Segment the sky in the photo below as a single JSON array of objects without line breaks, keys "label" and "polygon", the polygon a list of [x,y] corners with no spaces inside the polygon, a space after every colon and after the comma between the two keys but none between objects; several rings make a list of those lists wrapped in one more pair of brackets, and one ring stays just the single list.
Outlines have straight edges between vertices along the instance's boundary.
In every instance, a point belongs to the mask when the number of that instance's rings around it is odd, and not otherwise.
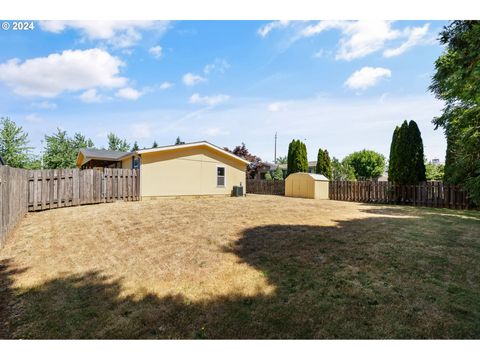
[{"label": "sky", "polygon": [[405,120],[416,120],[422,133],[426,157],[444,159],[446,144],[442,130],[434,130],[431,120],[440,115],[443,104],[428,91],[436,60],[443,50],[437,39],[439,31],[448,23],[441,21],[179,21],[36,21],[26,30],[14,30],[10,20],[8,30],[0,30],[0,116],[9,117],[28,132],[35,153],[42,153],[44,136],[52,134],[59,128],[71,135],[80,132],[93,140],[96,147],[107,146],[106,134],[112,132],[132,143],[136,140],[140,147],[151,147],[155,140],[160,146],[173,144],[178,135],[185,142],[205,140],[222,147],[232,148],[244,142],[251,152],[266,161],[274,161],[274,139],[277,132],[277,156],[286,155],[290,140],[299,139],[306,142],[309,160],[315,160],[318,148],[328,149],[330,155],[341,159],[353,151],[372,149],[388,156],[393,130]]}]

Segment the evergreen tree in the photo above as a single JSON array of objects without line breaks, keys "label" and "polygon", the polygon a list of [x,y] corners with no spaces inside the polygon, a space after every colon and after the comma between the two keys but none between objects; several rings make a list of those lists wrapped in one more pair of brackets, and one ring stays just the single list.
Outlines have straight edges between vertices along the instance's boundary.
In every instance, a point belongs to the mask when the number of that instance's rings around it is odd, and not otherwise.
[{"label": "evergreen tree", "polygon": [[179,136],[176,138],[175,145],[181,145],[186,143],[182,141]]},{"label": "evergreen tree", "polygon": [[272,181],[273,180],[271,175],[270,172],[267,171],[265,174],[265,180],[270,181]]},{"label": "evergreen tree", "polygon": [[324,159],[324,151],[320,148],[319,148],[317,156],[316,170],[316,174],[322,174],[325,172]]},{"label": "evergreen tree", "polygon": [[331,162],[328,151],[327,150],[323,150],[320,148],[318,152],[317,159],[316,169],[316,173],[319,174],[323,175],[329,179],[333,178],[332,177],[332,167]]},{"label": "evergreen tree", "polygon": [[283,172],[282,170],[278,165],[276,169],[275,168],[273,179],[276,180],[283,180]]},{"label": "evergreen tree", "polygon": [[107,136],[108,140],[108,149],[110,150],[121,151],[125,152],[129,150],[130,146],[127,142],[126,139],[121,139],[113,133],[109,133]]},{"label": "evergreen tree", "polygon": [[137,141],[135,141],[131,149],[132,152],[140,150],[139,149],[139,147]]},{"label": "evergreen tree", "polygon": [[157,148],[158,146],[157,142],[155,140],[152,145],[152,148]]},{"label": "evergreen tree", "polygon": [[398,163],[397,154],[398,152],[396,147],[397,145],[397,141],[399,134],[400,130],[400,126],[396,126],[392,138],[390,149],[389,161],[388,166],[388,176],[389,180],[394,181],[398,178]]},{"label": "evergreen tree", "polygon": [[11,120],[8,118],[1,118],[0,123],[0,154],[6,163],[8,165],[12,167],[24,168],[28,165],[31,159],[31,155],[30,152],[32,148],[28,146],[28,133],[23,131],[22,127],[18,126]]},{"label": "evergreen tree", "polygon": [[287,176],[292,173],[301,172],[308,172],[308,163],[306,145],[299,140],[293,140],[290,144],[287,159]]},{"label": "evergreen tree", "polygon": [[413,120],[409,122],[405,120],[400,127],[395,128],[390,151],[389,170],[389,180],[399,184],[416,184],[426,180],[424,157],[423,143],[420,132],[417,125]]},{"label": "evergreen tree", "polygon": [[409,129],[410,145],[412,148],[412,159],[411,157],[412,165],[412,169],[413,173],[412,176],[413,180],[413,184],[420,182],[426,181],[426,170],[424,161],[424,151],[423,142],[419,128],[415,121],[411,120],[409,123]]}]

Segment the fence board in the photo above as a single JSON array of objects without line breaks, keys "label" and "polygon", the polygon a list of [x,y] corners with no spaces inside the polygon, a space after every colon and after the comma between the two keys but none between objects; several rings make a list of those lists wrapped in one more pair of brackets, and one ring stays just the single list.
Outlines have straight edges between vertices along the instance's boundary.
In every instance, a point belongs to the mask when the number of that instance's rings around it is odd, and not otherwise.
[{"label": "fence board", "polygon": [[468,200],[467,193],[458,186],[445,184],[441,182],[425,182],[418,185],[398,185],[388,182],[348,181],[331,181],[329,185],[329,199],[336,200],[361,202],[392,203],[417,206],[423,206],[440,208],[445,207],[463,209],[468,208]]},{"label": "fence board", "polygon": [[273,180],[271,181],[267,180],[247,179],[246,184],[246,193],[262,194],[267,195],[285,195],[285,180]]},{"label": "fence board", "polygon": [[74,169],[59,169],[57,170],[30,170],[28,174],[26,194],[29,211],[43,210],[58,207],[83,205],[104,202],[111,202],[119,200],[130,201],[139,200],[139,177],[136,170],[126,169],[103,169],[105,170],[91,169],[82,170]]}]

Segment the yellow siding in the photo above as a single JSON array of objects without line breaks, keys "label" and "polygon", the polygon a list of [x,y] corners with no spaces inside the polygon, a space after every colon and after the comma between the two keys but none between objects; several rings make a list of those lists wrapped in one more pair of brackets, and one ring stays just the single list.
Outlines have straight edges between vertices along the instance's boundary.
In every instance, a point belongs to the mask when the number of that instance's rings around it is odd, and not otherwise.
[{"label": "yellow siding", "polygon": [[132,169],[132,163],[133,157],[129,157],[122,160],[122,168],[125,169]]},{"label": "yellow siding", "polygon": [[315,199],[328,199],[329,197],[328,189],[329,181],[316,180],[307,173],[295,173],[288,176],[285,181],[285,196],[290,197],[306,198]]},{"label": "yellow siding", "polygon": [[[203,146],[192,148],[177,149],[166,151],[147,153],[141,154],[140,179],[140,191],[142,198],[161,196],[184,196],[207,195],[230,195],[233,187],[241,185],[245,187],[246,181],[245,169],[246,165],[242,162]],[[217,187],[217,166],[225,167],[225,187]]]}]

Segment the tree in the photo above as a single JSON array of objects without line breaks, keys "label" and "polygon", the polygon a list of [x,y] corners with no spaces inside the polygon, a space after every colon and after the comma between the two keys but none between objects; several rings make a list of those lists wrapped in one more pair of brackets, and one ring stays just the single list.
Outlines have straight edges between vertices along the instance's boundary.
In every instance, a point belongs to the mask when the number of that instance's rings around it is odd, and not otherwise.
[{"label": "tree", "polygon": [[279,156],[278,158],[277,156],[276,163],[279,164],[287,164],[287,156]]},{"label": "tree", "polygon": [[270,181],[272,181],[273,180],[271,175],[270,172],[267,171],[265,174],[265,180]]},{"label": "tree", "polygon": [[278,165],[274,172],[273,179],[276,180],[283,180],[283,172],[282,170]]},{"label": "tree", "polygon": [[347,163],[343,161],[339,161],[337,158],[333,157],[332,160],[332,180],[339,181],[355,181],[356,179],[354,170],[352,166],[351,166]]},{"label": "tree", "polygon": [[400,128],[401,127],[397,126],[396,127],[393,134],[390,148],[390,152],[388,166],[388,176],[390,181],[395,181],[398,177],[398,157],[397,144],[397,140],[399,136]]},{"label": "tree", "polygon": [[317,159],[316,169],[316,173],[319,174],[323,175],[329,179],[333,178],[332,177],[332,167],[331,162],[328,151],[327,150],[323,150],[320,148],[318,152]]},{"label": "tree", "polygon": [[232,153],[237,156],[249,161],[249,165],[248,165],[246,170],[247,178],[253,179],[258,170],[262,169],[265,165],[260,157],[257,156],[250,153],[246,146],[242,141],[241,145],[236,146],[233,150],[228,150],[230,149],[226,147],[223,149]]},{"label": "tree", "polygon": [[68,136],[66,131],[63,131],[57,128],[57,132],[49,136],[45,134],[43,161],[45,168],[55,169],[56,168],[74,168],[76,165],[76,160],[80,149],[85,148],[93,148],[94,146],[93,141],[80,133],[75,133],[72,139]]},{"label": "tree", "polygon": [[12,167],[24,168],[30,163],[32,156],[30,152],[32,148],[27,145],[29,144],[28,137],[28,133],[24,132],[23,129],[7,117],[5,118],[2,117],[0,121],[0,154],[6,163],[8,165]]},{"label": "tree", "polygon": [[289,144],[289,148],[287,158],[287,176],[292,173],[301,172],[308,172],[308,167],[307,150],[305,144],[299,140],[291,140],[293,141]]},{"label": "tree", "polygon": [[107,135],[108,141],[108,149],[111,150],[126,152],[129,150],[130,146],[127,142],[126,139],[121,140],[118,136],[111,132]]},{"label": "tree", "polygon": [[152,148],[157,148],[158,146],[157,142],[155,140],[152,145]]},{"label": "tree", "polygon": [[371,150],[364,149],[360,151],[352,153],[346,157],[343,161],[347,164],[352,167],[356,178],[360,180],[369,180],[377,178],[383,174],[385,167],[385,157],[381,154]]},{"label": "tree", "polygon": [[399,184],[416,184],[426,180],[425,172],[424,155],[423,143],[420,131],[417,125],[413,120],[409,122],[405,120],[400,127],[397,126],[394,132],[390,149],[389,170],[389,180]]},{"label": "tree", "polygon": [[140,150],[139,149],[139,147],[137,141],[135,141],[131,149],[132,152]]},{"label": "tree", "polygon": [[480,36],[480,21],[453,21],[442,30],[439,41],[445,46],[445,50],[435,62],[435,72],[429,90],[433,92],[437,98],[445,102],[442,115],[433,119],[434,129],[443,128],[447,139],[447,148],[444,180],[449,183],[462,185],[468,192],[472,203],[480,206],[480,88],[478,84],[480,69],[480,48],[477,43]]},{"label": "tree", "polygon": [[186,143],[182,141],[181,140],[179,136],[178,135],[175,142],[175,145],[181,145]]},{"label": "tree", "polygon": [[433,181],[440,181],[443,179],[444,175],[444,165],[440,164],[436,164],[428,163],[425,165],[426,171],[426,180]]}]

